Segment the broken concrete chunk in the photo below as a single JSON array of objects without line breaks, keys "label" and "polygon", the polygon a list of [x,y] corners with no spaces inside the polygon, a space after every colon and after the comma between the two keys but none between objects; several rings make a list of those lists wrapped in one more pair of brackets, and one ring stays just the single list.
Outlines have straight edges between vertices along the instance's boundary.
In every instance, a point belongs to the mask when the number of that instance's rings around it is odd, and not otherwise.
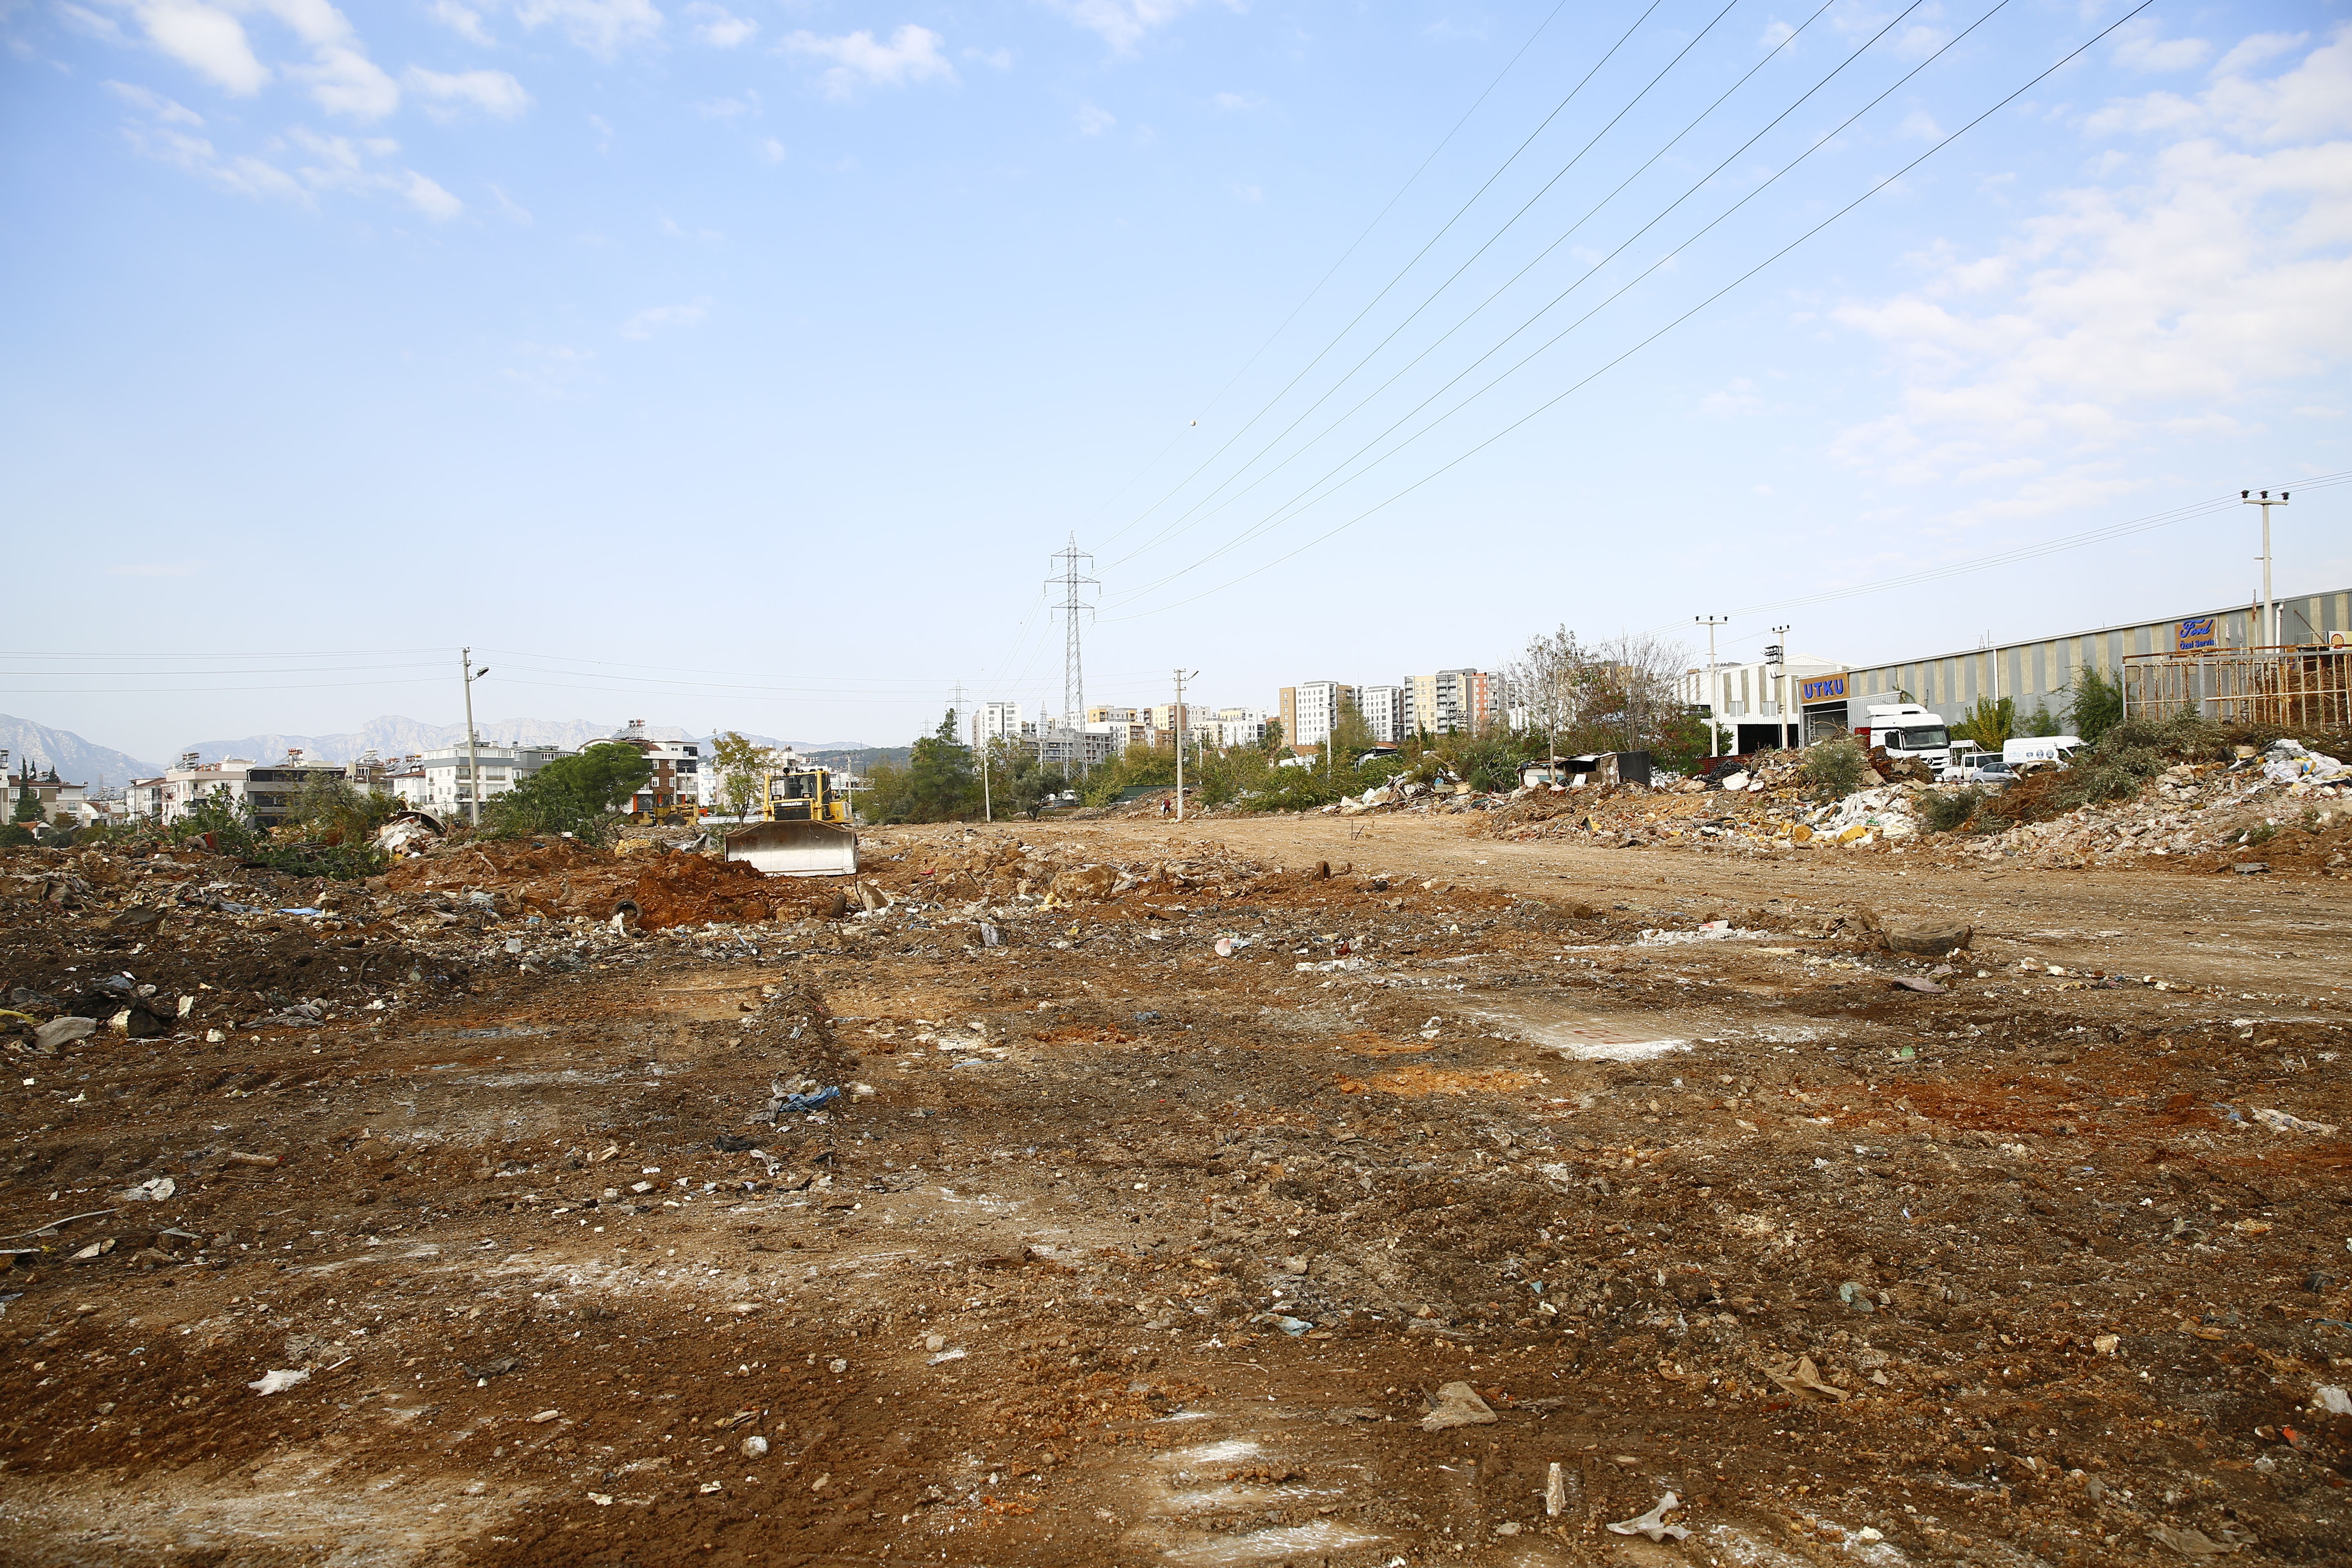
[{"label": "broken concrete chunk", "polygon": [[1496,1423],[1499,1418],[1467,1383],[1456,1382],[1444,1384],[1429,1401],[1430,1408],[1421,1423],[1424,1431],[1433,1432],[1456,1426]]}]

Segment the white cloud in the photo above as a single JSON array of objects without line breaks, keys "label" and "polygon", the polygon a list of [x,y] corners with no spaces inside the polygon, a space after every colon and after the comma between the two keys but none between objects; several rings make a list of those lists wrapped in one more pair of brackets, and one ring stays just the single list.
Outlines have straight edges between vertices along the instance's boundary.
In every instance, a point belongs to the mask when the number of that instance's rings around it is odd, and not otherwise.
[{"label": "white cloud", "polygon": [[1013,54],[1009,47],[1000,47],[992,50],[984,50],[969,45],[962,52],[963,58],[982,64],[998,70],[1010,70],[1014,62]]},{"label": "white cloud", "polygon": [[1255,184],[1236,184],[1231,187],[1236,198],[1245,202],[1255,203],[1261,201],[1263,196],[1262,187]]},{"label": "white cloud", "polygon": [[1249,111],[1265,107],[1268,101],[1262,94],[1221,91],[1213,95],[1213,102],[1218,110],[1229,112]]},{"label": "white cloud", "polygon": [[204,123],[201,116],[172,100],[143,87],[110,80],[104,83],[109,89],[163,123],[183,123],[198,127]]},{"label": "white cloud", "polygon": [[2237,75],[2278,56],[2300,47],[2309,40],[2308,33],[2287,34],[2269,33],[2251,36],[2232,47],[2215,67],[2215,76]]},{"label": "white cloud", "polygon": [[1057,7],[1076,24],[1099,35],[1118,52],[1129,53],[1149,31],[1170,23],[1192,5],[1194,0],[1061,0]]},{"label": "white cloud", "polygon": [[517,19],[531,29],[551,23],[559,26],[576,46],[608,58],[625,47],[649,42],[657,35],[666,18],[648,0],[522,0],[516,9]]},{"label": "white cloud", "polygon": [[1697,405],[1700,412],[1717,417],[1734,417],[1764,412],[1769,405],[1755,392],[1753,381],[1737,377],[1724,389],[1703,397]]},{"label": "white cloud", "polygon": [[519,117],[532,105],[532,98],[515,77],[503,71],[486,68],[446,74],[413,65],[404,74],[404,81],[410,91],[427,100],[427,112],[445,119],[458,108],[467,105],[502,120]]},{"label": "white cloud", "polygon": [[695,0],[684,8],[684,14],[694,20],[693,32],[701,42],[715,47],[733,48],[751,38],[760,30],[757,20],[735,16],[721,5],[704,0]]},{"label": "white cloud", "polygon": [[1108,111],[1090,103],[1080,105],[1076,117],[1076,121],[1081,133],[1089,136],[1099,135],[1114,127],[1117,123],[1116,117]]},{"label": "white cloud", "polygon": [[497,202],[503,216],[519,226],[529,226],[534,224],[535,218],[530,212],[513,200],[502,187],[492,183],[488,187]]},{"label": "white cloud", "polygon": [[707,318],[707,310],[702,304],[680,304],[650,308],[637,312],[620,328],[621,336],[635,341],[644,341],[652,338],[657,330],[669,327],[687,327],[699,324]]},{"label": "white cloud", "polygon": [[756,93],[751,93],[745,99],[725,98],[699,101],[690,106],[696,114],[707,120],[724,120],[760,113]]},{"label": "white cloud", "polygon": [[1775,50],[1795,35],[1796,29],[1789,24],[1776,18],[1768,25],[1756,41],[1756,47],[1766,52]]},{"label": "white cloud", "polygon": [[402,193],[412,206],[434,221],[445,222],[458,216],[464,210],[464,204],[451,193],[425,175],[412,170],[406,171]]},{"label": "white cloud", "polygon": [[398,107],[401,91],[392,78],[357,49],[335,43],[320,46],[313,65],[287,67],[288,77],[309,83],[311,97],[326,111],[362,121],[379,120],[393,113]]},{"label": "white cloud", "polygon": [[266,197],[288,200],[300,205],[310,205],[310,196],[299,182],[268,161],[247,155],[223,157],[209,140],[168,128],[132,124],[124,131],[132,146],[144,154],[181,169],[221,189],[257,199]]},{"label": "white cloud", "polygon": [[772,163],[782,163],[787,160],[788,151],[783,143],[776,138],[771,137],[762,140],[758,146],[761,158]]},{"label": "white cloud", "polygon": [[1927,110],[1918,110],[1911,112],[1899,125],[1896,132],[1897,136],[1915,138],[1936,142],[1944,139],[1945,134]]},{"label": "white cloud", "polygon": [[2170,139],[2140,161],[2137,183],[2056,193],[2051,208],[1982,257],[1931,250],[1924,286],[1887,300],[1852,302],[1832,313],[1838,323],[1877,339],[1895,358],[1903,386],[1895,410],[1841,434],[1832,449],[1842,459],[1898,481],[1923,483],[2034,477],[2015,504],[2032,508],[2119,494],[2131,487],[2116,469],[2133,446],[2236,421],[2231,406],[2315,379],[2342,382],[2352,353],[2352,140],[2319,140],[2352,125],[2352,37],[2342,34],[2273,81],[2221,75],[2195,100],[2160,93],[2112,105],[2084,121],[2089,132],[2154,131]]},{"label": "white cloud", "polygon": [[270,71],[255,57],[242,24],[228,12],[192,0],[145,0],[133,10],[150,42],[163,52],[205,77],[230,94],[244,96],[257,92],[270,78]]},{"label": "white cloud", "polygon": [[2120,34],[2110,53],[2115,62],[2125,68],[2153,72],[2186,70],[2201,63],[2211,49],[2208,41],[2198,38],[2160,39],[2157,35],[2160,24],[2152,18],[2128,26]]},{"label": "white cloud", "polygon": [[934,78],[954,79],[953,67],[940,51],[945,39],[939,33],[915,24],[904,24],[894,30],[887,43],[878,42],[871,32],[860,30],[835,38],[798,30],[785,37],[784,47],[792,51],[837,62],[824,73],[823,81],[827,97],[846,98],[861,84],[896,86]]},{"label": "white cloud", "polygon": [[496,42],[484,26],[479,12],[454,0],[435,0],[428,9],[428,15],[436,21],[475,44],[487,47]]}]

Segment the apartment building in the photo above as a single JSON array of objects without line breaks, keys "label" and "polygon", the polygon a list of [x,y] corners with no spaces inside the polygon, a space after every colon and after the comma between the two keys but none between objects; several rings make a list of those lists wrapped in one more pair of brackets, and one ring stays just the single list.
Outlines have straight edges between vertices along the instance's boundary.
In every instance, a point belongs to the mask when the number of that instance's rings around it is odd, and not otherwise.
[{"label": "apartment building", "polygon": [[605,742],[629,745],[643,753],[653,771],[625,810],[655,812],[699,806],[704,800],[698,742],[653,739],[644,720],[635,718]]},{"label": "apartment building", "polygon": [[468,814],[477,800],[486,802],[514,788],[564,752],[560,747],[493,745],[477,741],[470,759],[467,747],[460,742],[406,758],[404,766],[392,773],[387,781],[391,792],[407,806],[442,816]]},{"label": "apartment building", "polygon": [[292,820],[304,787],[316,778],[347,778],[350,771],[342,764],[310,761],[300,748],[289,748],[283,761],[275,764],[247,766],[243,796],[248,816],[259,826],[272,829]]},{"label": "apartment building", "polygon": [[1452,732],[1473,733],[1486,727],[1493,716],[1494,675],[1471,668],[1454,668],[1411,678],[1410,728],[1437,735]]},{"label": "apartment building", "polygon": [[1279,689],[1278,710],[1283,728],[1284,743],[1293,746],[1318,746],[1328,740],[1341,714],[1356,707],[1358,693],[1354,687],[1333,681],[1313,681]]},{"label": "apartment building", "polygon": [[980,703],[974,710],[973,721],[978,742],[983,744],[995,741],[1020,738],[1024,730],[1021,703],[1013,701],[989,700]]},{"label": "apartment building", "polygon": [[1411,689],[1405,685],[1375,685],[1359,689],[1358,704],[1376,742],[1391,744],[1401,743],[1412,731]]}]

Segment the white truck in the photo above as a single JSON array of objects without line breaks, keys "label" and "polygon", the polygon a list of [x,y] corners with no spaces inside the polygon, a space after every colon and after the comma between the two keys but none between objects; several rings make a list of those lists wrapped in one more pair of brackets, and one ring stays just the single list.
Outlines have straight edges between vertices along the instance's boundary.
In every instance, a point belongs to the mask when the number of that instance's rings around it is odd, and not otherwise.
[{"label": "white truck", "polygon": [[1951,743],[1948,730],[1941,716],[1914,702],[1867,706],[1864,724],[1855,728],[1856,738],[1871,748],[1884,748],[1889,757],[1916,759],[1940,773],[1950,762]]},{"label": "white truck", "polygon": [[2069,766],[2074,757],[2084,745],[2079,736],[2070,735],[2013,738],[2004,742],[2001,760],[2014,768],[2028,763]]}]

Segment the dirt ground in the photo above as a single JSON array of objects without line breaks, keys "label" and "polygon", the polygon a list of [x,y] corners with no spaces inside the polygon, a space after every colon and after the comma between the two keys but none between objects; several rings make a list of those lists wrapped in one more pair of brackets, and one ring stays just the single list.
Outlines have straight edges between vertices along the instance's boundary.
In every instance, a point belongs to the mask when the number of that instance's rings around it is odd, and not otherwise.
[{"label": "dirt ground", "polygon": [[[13,1046],[6,1094],[0,1522],[9,1561],[49,1564],[1527,1564],[2048,1563],[2348,1560],[2352,1278],[2351,885],[2316,871],[2014,870],[1884,854],[1622,849],[1473,837],[1460,819],[1324,817],[890,829],[865,839],[875,910],[819,919],[835,886],[775,883],[775,919],[646,931],[408,872],[444,904],[296,911],[183,901],[161,926],[74,909],[62,863],[26,880],[0,931],[0,984],[29,1016],[102,971],[159,992],[53,1056]],[[1966,950],[1906,957],[1877,934],[1909,920],[1972,926]],[[1673,1492],[1681,1536],[1612,1532]],[[1473,1423],[1424,1429],[1442,1387],[1474,1390]],[[1046,879],[1047,861],[1139,868],[1129,876]]]}]

